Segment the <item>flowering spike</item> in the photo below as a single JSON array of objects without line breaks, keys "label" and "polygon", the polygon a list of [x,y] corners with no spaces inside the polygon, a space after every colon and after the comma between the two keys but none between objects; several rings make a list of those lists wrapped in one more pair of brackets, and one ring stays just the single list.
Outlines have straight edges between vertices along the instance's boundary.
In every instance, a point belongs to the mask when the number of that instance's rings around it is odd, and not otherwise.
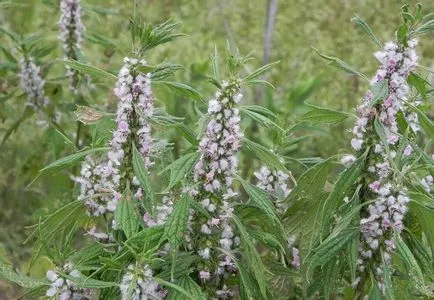
[{"label": "flowering spike", "polygon": [[188,247],[196,252],[201,258],[198,266],[198,281],[205,285],[210,285],[216,296],[222,298],[234,293],[225,283],[225,279],[232,275],[236,269],[235,265],[231,257],[227,255],[222,255],[216,248],[220,248],[230,252],[240,244],[240,239],[235,234],[231,219],[233,209],[229,199],[237,195],[232,189],[233,177],[237,171],[238,162],[236,155],[241,145],[243,135],[241,131],[239,111],[236,105],[241,101],[240,84],[238,80],[234,80],[227,82],[223,82],[220,89],[215,93],[215,98],[208,102],[208,112],[209,120],[199,146],[200,157],[194,168],[194,179],[199,185],[191,190],[191,194],[210,215],[209,219],[204,219],[200,216],[190,215],[189,224],[189,233],[186,238]]},{"label": "flowering spike", "polygon": [[[65,57],[69,59],[77,60],[79,51],[80,52],[85,28],[81,20],[82,14],[80,0],[61,0],[60,3],[61,16],[59,22],[60,33],[59,38],[61,41]],[[67,66],[67,75],[69,78],[69,87],[72,92],[77,93],[78,71]]]},{"label": "flowering spike", "polygon": [[[418,58],[414,49],[417,43],[415,40],[410,40],[405,47],[392,42],[386,43],[383,50],[375,53],[375,56],[380,63],[380,67],[371,81],[371,88],[365,95],[363,103],[358,107],[358,119],[353,129],[354,138],[350,142],[355,151],[364,151],[369,148],[367,159],[367,175],[364,179],[366,194],[364,202],[373,202],[363,208],[360,222],[361,240],[357,265],[360,275],[352,285],[357,286],[362,280],[366,270],[372,271],[376,278],[380,289],[384,292],[385,287],[382,272],[381,262],[390,263],[392,253],[395,249],[394,233],[400,233],[404,227],[403,219],[408,209],[407,205],[410,200],[407,189],[392,175],[391,161],[395,157],[400,136],[398,132],[397,114],[400,110],[406,117],[414,131],[420,130],[416,116],[408,112],[406,104],[410,89],[407,83],[407,78],[417,65]],[[385,86],[387,91],[384,97],[378,97],[378,90],[381,85]],[[384,138],[377,134],[376,121],[384,130]],[[354,161],[353,157],[347,156],[341,161],[347,165]],[[412,148],[408,145],[404,150],[404,155],[411,155]]]},{"label": "flowering spike", "polygon": [[35,64],[33,58],[24,58],[20,60],[20,75],[19,73],[21,87],[27,95],[27,105],[31,107],[36,111],[37,111],[44,107],[49,103],[49,99],[46,96],[44,90],[45,81],[41,78],[40,73],[40,67]]}]

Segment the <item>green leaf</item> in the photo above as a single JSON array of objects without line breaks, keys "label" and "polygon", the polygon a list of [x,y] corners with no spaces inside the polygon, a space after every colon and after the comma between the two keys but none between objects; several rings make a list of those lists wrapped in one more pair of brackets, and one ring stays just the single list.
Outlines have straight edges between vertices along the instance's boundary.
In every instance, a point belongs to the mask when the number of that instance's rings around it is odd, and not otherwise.
[{"label": "green leaf", "polygon": [[425,208],[425,205],[432,203],[432,197],[428,196],[428,195],[416,192],[410,192],[409,195],[411,200],[413,200],[410,204],[410,212],[416,217],[419,224],[420,224],[421,228],[426,236],[431,249],[432,253],[434,253],[434,212],[429,210]]},{"label": "green leaf", "polygon": [[127,187],[124,192],[116,207],[116,210],[114,214],[115,220],[118,227],[123,230],[128,238],[132,237],[138,230],[140,223],[140,219],[134,206],[131,192],[129,187]]},{"label": "green leaf", "polygon": [[434,30],[434,20],[430,20],[420,26],[414,31],[415,35],[420,35],[428,33]]},{"label": "green leaf", "polygon": [[80,62],[75,60],[68,60],[64,59],[66,60],[62,60],[65,64],[74,69],[78,71],[91,76],[95,78],[101,78],[111,80],[116,80],[117,78],[118,77],[106,71],[100,69]]},{"label": "green leaf", "polygon": [[177,285],[182,288],[190,295],[191,295],[191,299],[184,294],[174,289],[170,292],[167,298],[167,300],[186,300],[190,299],[199,300],[206,300],[206,296],[203,293],[199,285],[187,275],[184,275],[178,280]]},{"label": "green leaf", "polygon": [[275,224],[280,224],[279,219],[275,211],[275,208],[272,202],[267,193],[258,187],[249,183],[240,177],[236,177],[241,183],[244,189],[249,196],[250,200],[254,202],[255,205],[269,217],[271,222]]},{"label": "green leaf", "polygon": [[330,237],[325,240],[318,246],[314,249],[311,257],[306,259],[309,263],[307,271],[308,275],[312,273],[315,267],[319,266],[323,266],[336,257],[341,250],[345,248],[352,239],[356,238],[359,232],[358,228],[354,228],[350,229],[347,229],[341,232],[339,235]]},{"label": "green leaf", "polygon": [[411,105],[409,105],[411,109],[412,109],[417,113],[420,125],[424,131],[430,139],[434,139],[434,124],[426,115],[426,114],[421,111],[418,107]]},{"label": "green leaf", "polygon": [[414,86],[419,93],[422,97],[422,98],[426,99],[426,91],[427,93],[426,85],[426,81],[421,77],[418,74],[411,72],[407,79],[407,81],[410,85]]},{"label": "green leaf", "polygon": [[402,239],[399,234],[395,234],[395,238],[397,253],[399,254],[403,261],[409,275],[410,284],[414,288],[419,292],[426,296],[428,296],[431,294],[425,285],[424,277],[421,269],[411,251]]},{"label": "green leaf", "polygon": [[24,243],[28,241],[38,233],[39,233],[37,240],[34,245],[34,249],[32,252],[32,259],[30,264],[30,268],[39,256],[44,244],[48,245],[58,239],[64,230],[73,227],[78,221],[78,224],[83,224],[87,222],[88,218],[85,213],[85,208],[82,200],[76,200],[60,208],[50,215],[46,217],[43,221],[38,224],[31,226],[31,228],[35,228]]},{"label": "green leaf", "polygon": [[382,47],[380,42],[373,32],[369,26],[362,18],[357,15],[356,15],[350,20],[354,23],[360,27],[370,38],[379,48],[383,48]]},{"label": "green leaf", "polygon": [[171,189],[178,183],[182,181],[186,176],[190,174],[200,156],[200,152],[194,152],[185,155],[176,160],[166,167],[160,174],[170,169],[170,175],[169,184],[165,191],[167,191]]},{"label": "green leaf", "polygon": [[369,79],[365,75],[358,71],[354,68],[338,58],[321,54],[314,47],[313,49],[318,55],[324,59],[329,61],[331,65],[335,66],[339,69],[343,70],[348,73],[359,76],[360,77],[367,81],[369,81]]},{"label": "green leaf", "polygon": [[182,83],[177,82],[161,81],[154,81],[151,83],[156,84],[161,84],[165,86],[171,90],[175,93],[184,97],[188,99],[200,100],[204,100],[203,99],[199,92],[190,86]]},{"label": "green leaf", "polygon": [[65,274],[63,274],[64,277],[74,282],[77,287],[80,288],[92,288],[99,289],[113,287],[119,286],[119,284],[115,282],[109,282],[98,280],[88,277],[83,276],[83,275],[79,277],[75,277]]},{"label": "green leaf", "polygon": [[375,106],[378,102],[386,99],[388,95],[389,90],[388,83],[388,79],[384,79],[374,84],[371,88],[372,94],[373,92],[372,98],[369,104],[370,108],[371,107]]},{"label": "green leaf", "polygon": [[157,66],[156,67],[151,73],[151,81],[159,81],[164,79],[175,74],[176,71],[184,68],[180,65],[174,64],[162,64]]},{"label": "green leaf", "polygon": [[146,169],[144,160],[141,154],[136,147],[134,143],[132,145],[133,167],[134,173],[137,177],[141,185],[144,189],[144,205],[148,212],[155,216],[155,211],[156,203],[155,194],[148,174],[148,170]]},{"label": "green leaf", "polygon": [[[191,300],[198,300],[202,298],[196,298],[193,296],[197,296],[191,294],[182,287],[180,286],[169,282],[157,277],[152,278],[159,283],[159,284],[168,288],[172,290],[175,290],[186,297]],[[175,298],[178,299],[183,299],[181,298]]]},{"label": "green leaf", "polygon": [[190,200],[188,195],[184,194],[179,200],[175,202],[174,207],[172,212],[169,216],[166,222],[164,232],[165,237],[168,239],[172,249],[176,249],[182,242],[184,240],[187,229],[187,224],[189,213],[189,206]]},{"label": "green leaf", "polygon": [[30,107],[27,106],[24,111],[20,118],[15,122],[12,125],[6,132],[4,135],[0,146],[3,146],[8,139],[11,135],[13,133],[18,129],[21,124],[22,123],[28,118],[34,114],[34,110]]},{"label": "green leaf", "polygon": [[284,164],[276,154],[272,152],[268,149],[261,145],[246,138],[244,138],[243,141],[248,149],[254,152],[257,157],[264,163],[270,167],[274,169],[281,170],[285,172],[288,172],[284,165]]},{"label": "green leaf", "polygon": [[272,68],[276,65],[280,63],[280,61],[277,61],[270,63],[263,66],[254,71],[250,74],[246,76],[243,80],[244,82],[248,82],[253,80],[256,78],[257,78]]},{"label": "green leaf", "polygon": [[48,282],[34,279],[19,272],[14,271],[11,266],[4,264],[0,259],[0,279],[3,280],[7,280],[16,284],[22,287],[31,289],[40,287],[46,285],[48,285]]},{"label": "green leaf", "polygon": [[303,115],[298,119],[299,121],[316,125],[317,124],[334,124],[342,122],[347,119],[349,115],[346,113],[331,109],[316,106],[309,104],[305,104],[312,109]]},{"label": "green leaf", "polygon": [[330,223],[333,214],[336,210],[338,204],[343,202],[343,199],[347,196],[349,197],[357,184],[359,176],[361,175],[365,165],[365,161],[367,152],[360,157],[347,169],[340,175],[331,192],[324,203],[321,216],[322,219],[321,224],[322,228],[321,232],[324,233],[328,232],[328,226]]},{"label": "green leaf", "polygon": [[241,241],[241,245],[243,250],[242,253],[247,262],[251,272],[255,275],[255,278],[259,286],[261,294],[264,298],[267,298],[266,284],[266,280],[265,276],[266,270],[250,236],[241,222],[234,214],[232,218],[237,226]]},{"label": "green leaf", "polygon": [[86,156],[90,154],[102,151],[106,151],[110,149],[105,147],[103,148],[94,148],[86,150],[81,151],[70,155],[57,160],[51,163],[50,164],[39,171],[40,174],[48,172],[58,171],[65,168],[72,166]]},{"label": "green leaf", "polygon": [[408,28],[406,24],[401,24],[398,29],[396,33],[397,39],[400,44],[405,44],[406,41],[408,36]]},{"label": "green leaf", "polygon": [[266,112],[266,115],[263,114],[257,111],[263,111],[258,109],[258,106],[242,106],[244,107],[240,107],[240,111],[267,128],[275,129],[283,133],[286,131],[269,118],[270,114],[272,117],[274,114],[270,111]]}]

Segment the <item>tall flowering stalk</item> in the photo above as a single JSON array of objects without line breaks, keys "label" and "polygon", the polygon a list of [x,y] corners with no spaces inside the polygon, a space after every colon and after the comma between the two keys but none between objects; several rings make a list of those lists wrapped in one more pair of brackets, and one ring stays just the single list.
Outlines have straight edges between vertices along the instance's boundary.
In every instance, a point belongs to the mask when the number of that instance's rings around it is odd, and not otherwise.
[{"label": "tall flowering stalk", "polygon": [[39,111],[49,103],[49,98],[45,95],[44,88],[45,82],[42,78],[40,74],[40,67],[35,64],[35,63],[32,57],[27,58],[27,57],[20,60],[20,71],[19,75],[20,79],[20,85],[23,90],[27,96],[27,100],[26,105],[32,107],[35,111]]},{"label": "tall flowering stalk", "polygon": [[[82,14],[80,0],[61,0],[60,3],[61,16],[59,22],[60,33],[59,38],[62,43],[62,47],[65,57],[69,59],[77,60],[79,51],[80,52],[85,28],[81,20]],[[72,92],[77,93],[78,75],[78,71],[67,66],[67,75],[69,79],[69,87]]]},{"label": "tall flowering stalk", "polygon": [[[77,180],[82,186],[80,198],[87,199],[98,191],[108,193],[113,196],[101,197],[97,200],[92,198],[86,202],[92,215],[97,215],[115,211],[117,203],[126,187],[130,185],[138,186],[139,182],[134,175],[132,167],[132,144],[138,145],[139,150],[143,157],[146,168],[152,167],[152,163],[150,157],[153,141],[151,134],[151,128],[147,119],[153,115],[153,95],[150,84],[150,75],[140,73],[139,68],[147,63],[143,60],[125,58],[123,66],[120,71],[114,92],[118,99],[118,105],[116,121],[117,126],[113,133],[108,154],[108,159],[96,165],[90,156],[82,166],[81,177]],[[135,192],[138,198],[142,198],[142,190],[139,186]]]},{"label": "tall flowering stalk", "polygon": [[[375,56],[380,63],[380,67],[371,81],[371,88],[365,95],[362,104],[357,108],[358,114],[358,119],[353,129],[354,138],[350,141],[352,146],[359,153],[364,152],[369,148],[367,159],[367,174],[364,178],[362,192],[364,196],[363,202],[369,205],[363,207],[360,223],[361,239],[357,263],[359,274],[354,283],[356,287],[364,278],[364,272],[372,271],[377,280],[378,287],[385,292],[382,263],[390,264],[391,256],[395,249],[395,243],[394,234],[400,234],[404,227],[403,220],[408,209],[407,205],[410,200],[407,189],[394,175],[393,162],[400,140],[400,136],[398,132],[397,115],[399,111],[408,116],[412,116],[413,128],[417,130],[417,119],[407,112],[406,104],[410,89],[407,83],[407,78],[417,65],[418,58],[415,51],[417,40],[411,40],[404,44],[398,44],[394,42],[387,42],[382,51],[376,52]],[[373,104],[375,89],[382,84],[387,86],[387,94],[383,100]],[[384,139],[377,133],[376,122],[384,129]],[[411,155],[412,147],[408,146],[404,150],[404,155]],[[345,157],[346,163],[349,157]]]},{"label": "tall flowering stalk", "polygon": [[233,177],[237,171],[238,161],[236,155],[240,147],[243,134],[239,125],[240,121],[239,111],[236,105],[241,101],[240,84],[239,80],[235,79],[227,82],[223,82],[220,89],[215,93],[215,98],[209,101],[208,106],[209,121],[206,126],[206,130],[199,144],[200,157],[194,169],[194,179],[197,184],[192,190],[192,195],[208,213],[210,217],[195,215],[190,217],[189,226],[189,234],[187,238],[188,247],[199,255],[201,259],[197,266],[197,277],[208,292],[210,297],[229,298],[234,294],[234,290],[227,286],[227,280],[237,270],[231,257],[221,252],[218,247],[230,252],[240,243],[240,239],[235,234],[231,218],[233,209],[230,200],[237,195],[232,188]]}]

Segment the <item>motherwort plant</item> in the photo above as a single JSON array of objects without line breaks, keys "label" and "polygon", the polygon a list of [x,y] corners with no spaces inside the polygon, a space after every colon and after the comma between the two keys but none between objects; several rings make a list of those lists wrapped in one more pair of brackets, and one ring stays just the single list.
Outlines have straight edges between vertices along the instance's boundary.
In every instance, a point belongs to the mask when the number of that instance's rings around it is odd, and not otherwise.
[{"label": "motherwort plant", "polygon": [[[382,47],[367,24],[358,16],[352,20],[363,29],[381,49],[373,54],[380,65],[370,82],[370,86],[357,110],[357,120],[352,130],[351,146],[356,152],[356,156],[346,155],[342,158],[342,162],[346,167],[320,211],[324,214],[320,225],[323,235],[329,228],[328,237],[322,241],[312,255],[313,266],[327,263],[328,268],[338,267],[340,263],[321,259],[325,252],[330,252],[331,243],[338,243],[334,254],[344,251],[351,251],[353,258],[351,272],[352,284],[358,298],[377,293],[391,295],[395,269],[394,256],[398,254],[409,269],[408,259],[413,255],[405,242],[408,237],[404,230],[411,232],[417,222],[423,228],[425,223],[410,211],[412,198],[421,196],[415,190],[410,174],[420,173],[418,161],[414,156],[415,151],[428,165],[432,164],[431,158],[422,151],[415,141],[415,137],[423,127],[425,132],[429,132],[427,117],[418,107],[422,105],[420,99],[425,97],[425,81],[415,72],[419,59],[416,53],[417,36],[427,32],[427,24],[420,24],[423,19],[418,5],[414,16],[408,12],[408,6],[404,6],[402,15],[404,22],[397,31],[395,41],[388,42]],[[336,58],[323,56],[344,70],[366,77]],[[432,295],[424,285],[411,282],[419,294]],[[338,211],[333,211],[339,198],[344,201]],[[427,187],[423,180],[417,180],[415,185]],[[357,225],[358,233],[350,229],[349,224]],[[328,226],[331,218],[336,225],[332,230]],[[408,214],[412,215],[410,224],[406,218]],[[424,120],[419,125],[419,119]],[[405,17],[412,16],[411,20]],[[324,272],[329,272],[325,267]]]}]

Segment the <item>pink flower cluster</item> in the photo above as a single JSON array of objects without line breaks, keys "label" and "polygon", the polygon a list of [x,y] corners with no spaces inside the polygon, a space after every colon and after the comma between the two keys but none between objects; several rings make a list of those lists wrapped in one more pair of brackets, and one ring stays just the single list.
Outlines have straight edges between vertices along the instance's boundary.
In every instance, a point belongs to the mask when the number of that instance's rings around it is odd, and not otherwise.
[{"label": "pink flower cluster", "polygon": [[[85,201],[89,209],[89,213],[96,216],[115,211],[118,202],[127,182],[133,186],[139,186],[139,181],[132,174],[131,170],[132,150],[131,146],[133,142],[137,145],[144,159],[146,168],[153,166],[150,158],[153,142],[148,118],[153,115],[153,96],[150,83],[150,74],[140,74],[139,67],[147,63],[142,60],[124,58],[124,65],[120,70],[117,83],[114,91],[119,100],[116,119],[117,127],[113,133],[108,154],[108,159],[96,162],[93,157],[88,156],[82,166],[81,176],[75,179],[81,186],[81,192],[79,198]],[[138,187],[135,193],[137,198],[142,198],[142,189]],[[102,193],[108,193],[108,195],[95,196]],[[124,172],[127,168],[130,170]]]},{"label": "pink flower cluster", "polygon": [[116,173],[116,181],[113,180],[113,173],[108,168],[106,162],[97,159],[92,155],[88,155],[83,162],[81,166],[80,176],[72,178],[74,181],[80,184],[80,194],[77,199],[84,201],[87,207],[87,212],[89,215],[98,216],[105,214],[107,210],[114,211],[113,207],[108,206],[107,203],[110,202],[110,196],[115,190],[114,182],[119,182],[118,176]]},{"label": "pink flower cluster", "polygon": [[138,263],[134,264],[130,264],[127,268],[122,278],[120,286],[122,300],[127,300],[160,299],[164,299],[166,295],[166,291],[160,287],[160,286],[153,278],[153,274],[152,270],[149,265],[144,265]]},{"label": "pink flower cluster", "polygon": [[[72,300],[87,299],[90,295],[91,290],[78,288],[71,280],[65,278],[56,270],[48,270],[46,276],[50,284],[50,288],[46,292],[46,297],[56,297],[56,299],[65,300]],[[76,269],[75,269],[71,263],[66,263],[61,271],[72,277],[78,278],[82,276],[80,272]]]},{"label": "pink flower cluster", "polygon": [[[79,50],[80,51],[85,28],[81,20],[82,14],[81,9],[80,0],[61,0],[60,3],[61,16],[59,22],[60,33],[59,38],[62,43],[62,47],[66,58],[77,59]],[[70,89],[75,93],[77,92],[74,81],[78,71],[77,71],[67,66],[67,76],[69,77]]]},{"label": "pink flower cluster", "polygon": [[[407,189],[394,179],[391,169],[390,161],[394,159],[399,139],[396,116],[399,110],[406,116],[410,116],[413,123],[412,128],[417,129],[417,118],[408,113],[406,102],[410,89],[407,83],[407,76],[416,68],[418,58],[414,49],[417,43],[413,40],[408,42],[408,47],[399,46],[393,42],[386,43],[383,51],[376,52],[375,56],[381,65],[371,82],[372,89],[366,93],[363,104],[358,107],[359,117],[353,130],[354,137],[351,142],[352,147],[357,151],[363,151],[367,147],[371,147],[368,156],[367,181],[368,197],[367,201],[372,199],[372,203],[365,208],[360,223],[362,240],[359,247],[359,257],[357,264],[359,272],[363,272],[369,267],[376,276],[380,289],[384,291],[385,287],[382,275],[381,260],[388,264],[391,260],[391,255],[395,248],[393,234],[401,232],[404,228],[403,219],[408,209],[407,205],[410,200],[407,193]],[[385,81],[387,85],[387,95],[384,100],[377,103],[371,103],[373,96],[372,90]],[[376,133],[373,122],[376,117],[385,130],[386,144]],[[411,155],[413,149],[409,145],[404,148],[404,155]],[[347,156],[342,159],[351,165],[355,158]],[[357,286],[362,278],[357,277],[353,285]]]},{"label": "pink flower cluster", "polygon": [[172,198],[167,195],[163,196],[162,203],[156,207],[156,215],[154,219],[148,212],[143,215],[143,219],[145,223],[148,227],[152,227],[165,224],[166,221],[168,217],[171,213],[173,209],[173,202]]},{"label": "pink flower cluster", "polygon": [[190,193],[212,217],[204,218],[200,216],[190,216],[189,225],[189,233],[186,238],[189,248],[195,250],[202,259],[198,266],[200,279],[204,284],[208,283],[217,287],[215,296],[224,299],[234,294],[224,283],[224,279],[231,275],[236,269],[235,265],[230,256],[221,254],[216,248],[221,248],[227,251],[231,251],[240,244],[240,239],[235,234],[231,219],[233,209],[231,204],[228,200],[237,195],[232,189],[233,177],[237,170],[238,163],[236,154],[240,147],[243,134],[239,125],[240,121],[239,110],[235,107],[241,100],[240,86],[238,80],[223,82],[220,89],[215,93],[215,98],[209,101],[208,108],[209,120],[206,127],[206,131],[200,142],[199,150],[201,154],[200,158],[195,166],[194,179],[199,184]]},{"label": "pink flower cluster", "polygon": [[[153,141],[151,134],[151,128],[147,119],[153,115],[153,96],[150,83],[150,74],[141,74],[138,68],[146,64],[143,60],[124,58],[124,65],[121,69],[118,76],[118,81],[114,90],[115,94],[119,100],[116,119],[117,123],[117,129],[113,132],[112,139],[110,143],[111,148],[108,154],[109,160],[107,164],[108,171],[112,174],[113,185],[116,190],[120,183],[121,175],[122,163],[126,154],[131,156],[131,144],[133,141],[137,144],[142,155],[145,161],[145,167],[149,168],[152,164],[150,157]],[[112,200],[109,204],[114,210],[118,200],[122,191],[116,191]],[[141,194],[140,187],[137,195]]]},{"label": "pink flower cluster", "polygon": [[[409,115],[414,128],[418,128],[416,115],[407,113],[405,103],[410,90],[407,79],[410,74],[417,66],[418,58],[414,48],[417,44],[417,40],[412,40],[408,42],[408,47],[401,47],[393,42],[386,43],[383,51],[376,52],[375,56],[381,65],[374,76],[371,81],[371,89],[365,94],[364,101],[358,108],[359,117],[353,129],[353,133],[355,137],[351,140],[352,147],[357,151],[361,150],[364,142],[364,136],[367,130],[367,126],[376,115],[384,127],[387,141],[390,145],[395,145],[399,140],[396,115],[399,110]],[[387,84],[387,95],[385,100],[378,105],[372,105],[371,101],[374,95],[373,90],[385,80]]]},{"label": "pink flower cluster", "polygon": [[257,186],[266,192],[272,197],[274,201],[276,206],[280,213],[284,213],[287,209],[287,205],[285,204],[285,200],[292,191],[288,186],[289,175],[281,171],[271,171],[267,166],[262,166],[258,171],[254,172],[255,177],[258,179]]},{"label": "pink flower cluster", "polygon": [[32,58],[25,59],[20,59],[20,71],[19,75],[20,79],[20,85],[26,94],[27,98],[27,105],[32,107],[36,111],[47,105],[49,101],[48,97],[46,97],[44,90],[45,81],[41,78],[40,73],[40,68],[34,62]]}]

